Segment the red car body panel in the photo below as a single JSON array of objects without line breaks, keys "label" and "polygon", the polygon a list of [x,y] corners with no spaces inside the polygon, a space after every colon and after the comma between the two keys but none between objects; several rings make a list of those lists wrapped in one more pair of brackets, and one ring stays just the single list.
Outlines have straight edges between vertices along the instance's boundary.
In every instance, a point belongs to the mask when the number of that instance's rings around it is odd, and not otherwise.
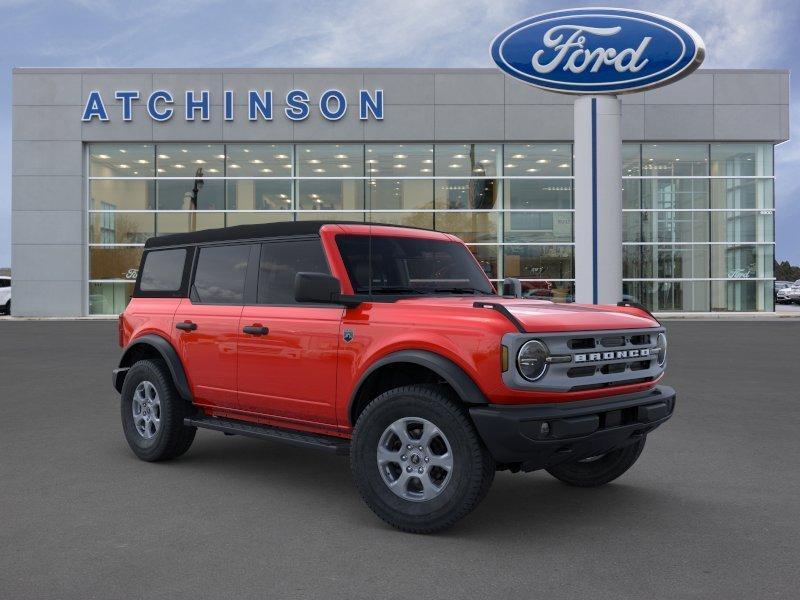
[{"label": "red car body panel", "polygon": [[[209,414],[346,437],[350,434],[349,405],[359,382],[375,362],[397,351],[422,350],[438,354],[459,366],[493,404],[524,405],[574,401],[652,389],[658,381],[562,393],[514,390],[502,382],[500,338],[516,328],[499,311],[472,306],[478,298],[502,304],[532,333],[655,328],[659,324],[644,311],[630,307],[554,304],[546,301],[474,296],[411,297],[391,302],[364,302],[348,310],[339,306],[195,305],[187,298],[133,298],[122,316],[122,338],[124,345],[151,332],[170,340],[183,364],[195,403]],[[336,243],[336,235],[380,235],[444,240],[462,244],[456,237],[439,232],[366,225],[332,224],[321,227],[320,236],[332,274],[341,281],[343,294],[354,294]],[[269,327],[269,335],[257,336],[242,333],[242,327],[252,325]],[[177,323],[189,320],[198,324],[198,331],[186,332],[174,328]],[[342,341],[345,328],[353,333],[351,342]]]}]

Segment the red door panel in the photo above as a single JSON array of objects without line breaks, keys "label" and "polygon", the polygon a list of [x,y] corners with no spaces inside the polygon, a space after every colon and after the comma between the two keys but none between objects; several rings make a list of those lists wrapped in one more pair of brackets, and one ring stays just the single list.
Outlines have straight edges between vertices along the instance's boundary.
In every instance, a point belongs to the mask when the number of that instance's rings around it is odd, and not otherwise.
[{"label": "red door panel", "polygon": [[[239,334],[239,321],[242,310],[242,305],[214,305],[194,304],[188,299],[183,299],[174,315],[173,324],[173,342],[181,357],[196,404],[226,408],[236,408],[237,345]],[[176,327],[182,323],[193,323],[197,329],[189,330],[181,330]]]},{"label": "red door panel", "polygon": [[[240,409],[283,420],[313,424],[336,425],[335,409],[337,354],[340,336],[339,332],[343,309],[339,307],[321,307],[252,305],[244,307],[240,318],[238,353],[238,403]],[[267,327],[268,333],[261,335],[244,333],[242,328],[253,325]]]}]

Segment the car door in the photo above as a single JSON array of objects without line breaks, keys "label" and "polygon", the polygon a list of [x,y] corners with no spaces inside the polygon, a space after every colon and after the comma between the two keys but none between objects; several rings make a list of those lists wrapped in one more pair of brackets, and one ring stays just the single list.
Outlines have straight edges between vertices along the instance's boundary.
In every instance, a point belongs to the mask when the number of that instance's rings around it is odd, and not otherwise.
[{"label": "car door", "polygon": [[294,299],[294,280],[297,272],[330,272],[319,237],[266,242],[261,245],[256,303],[245,305],[240,318],[238,354],[238,399],[240,408],[266,417],[276,423],[284,422],[335,427],[336,368],[340,326],[344,310],[341,306],[298,304]]},{"label": "car door", "polygon": [[196,254],[193,277],[190,289],[190,297],[182,300],[175,313],[173,323],[174,343],[179,350],[197,405],[233,409],[237,408],[237,347],[239,336],[239,322],[244,302],[248,265],[252,251],[255,269],[258,250],[258,244],[228,244],[199,247]]}]

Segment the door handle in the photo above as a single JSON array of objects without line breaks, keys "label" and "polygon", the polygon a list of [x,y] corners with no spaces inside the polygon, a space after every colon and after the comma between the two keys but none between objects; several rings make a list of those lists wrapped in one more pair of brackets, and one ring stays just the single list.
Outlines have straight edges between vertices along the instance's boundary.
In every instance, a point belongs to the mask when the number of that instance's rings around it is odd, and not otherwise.
[{"label": "door handle", "polygon": [[197,329],[197,324],[190,321],[183,321],[185,322],[177,323],[175,326],[177,329],[185,331],[193,331]]},{"label": "door handle", "polygon": [[241,330],[245,333],[254,335],[259,336],[268,334],[268,328],[257,324],[250,326],[246,326]]}]

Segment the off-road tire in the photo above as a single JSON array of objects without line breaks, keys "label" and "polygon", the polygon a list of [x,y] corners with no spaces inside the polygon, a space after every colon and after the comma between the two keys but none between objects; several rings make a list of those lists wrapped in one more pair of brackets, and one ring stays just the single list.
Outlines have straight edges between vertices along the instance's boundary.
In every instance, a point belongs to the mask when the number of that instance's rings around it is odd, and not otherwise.
[{"label": "off-road tire", "polygon": [[8,300],[4,306],[4,314],[11,316],[11,300]]},{"label": "off-road tire", "polygon": [[580,487],[597,487],[608,483],[619,477],[635,464],[643,450],[646,440],[646,436],[635,442],[606,454],[596,459],[583,462],[579,461],[565,463],[546,469],[552,476],[569,485]]},{"label": "off-road tire", "polygon": [[[162,461],[176,458],[186,452],[193,442],[197,428],[184,426],[183,421],[189,414],[191,408],[190,404],[180,397],[174,385],[168,368],[162,360],[147,359],[136,362],[126,374],[121,394],[121,416],[124,435],[131,449],[139,459],[150,462]],[[155,386],[160,400],[160,426],[154,437],[146,439],[137,431],[134,421],[132,411],[133,394],[139,384],[147,380]]]},{"label": "off-road tire", "polygon": [[[403,531],[414,533],[432,533],[448,528],[472,511],[488,492],[494,477],[495,463],[479,437],[464,408],[438,385],[411,385],[387,391],[372,401],[360,415],[354,429],[351,447],[351,469],[355,483],[364,501],[376,515],[389,524]],[[420,418],[431,422],[444,433],[452,449],[453,467],[451,478],[436,497],[423,501],[412,501],[403,499],[390,490],[379,470],[376,454],[379,442],[387,427],[399,419],[409,417]]]}]

